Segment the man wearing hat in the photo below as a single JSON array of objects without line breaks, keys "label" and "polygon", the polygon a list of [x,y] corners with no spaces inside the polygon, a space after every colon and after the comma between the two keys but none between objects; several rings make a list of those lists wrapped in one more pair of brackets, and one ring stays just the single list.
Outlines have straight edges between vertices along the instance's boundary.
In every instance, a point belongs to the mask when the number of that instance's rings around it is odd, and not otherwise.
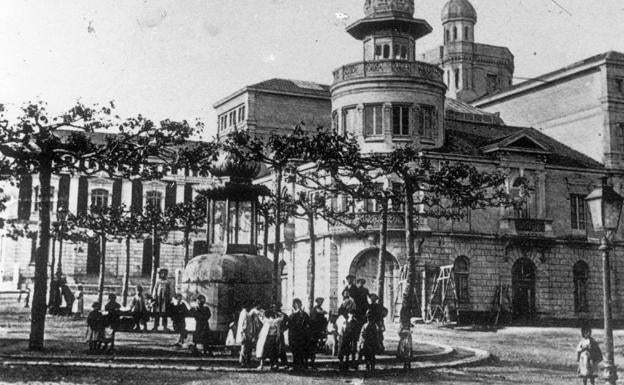
[{"label": "man wearing hat", "polygon": [[174,293],[171,284],[167,278],[168,274],[168,270],[165,267],[158,270],[158,278],[153,289],[153,297],[155,302],[154,309],[155,317],[153,331],[157,330],[159,326],[161,317],[162,319],[163,329],[168,332],[167,323],[167,319],[169,312],[169,307]]},{"label": "man wearing hat", "polygon": [[353,299],[357,298],[357,292],[358,290],[355,284],[355,279],[356,279],[355,275],[351,274],[350,274],[346,276],[347,285],[345,287],[342,291],[344,294],[344,290],[349,292],[349,297]]}]

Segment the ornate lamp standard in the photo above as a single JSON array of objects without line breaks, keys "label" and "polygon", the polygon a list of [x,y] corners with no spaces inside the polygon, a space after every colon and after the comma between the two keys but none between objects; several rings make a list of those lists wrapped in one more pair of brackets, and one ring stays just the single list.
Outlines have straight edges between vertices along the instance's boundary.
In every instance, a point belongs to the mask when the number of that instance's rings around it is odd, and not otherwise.
[{"label": "ornate lamp standard", "polygon": [[614,191],[612,186],[607,185],[605,177],[602,182],[602,186],[592,191],[586,198],[589,208],[594,229],[598,232],[603,232],[599,249],[603,255],[603,295],[605,342],[606,358],[603,363],[603,375],[608,384],[616,384],[617,377],[617,373],[614,361],[614,354],[612,320],[611,273],[609,252],[611,248],[611,242],[618,227],[624,198]]},{"label": "ornate lamp standard", "polygon": [[65,228],[68,212],[63,206],[57,212],[57,216],[59,229],[58,233],[59,247],[59,253],[57,269],[56,274],[58,279],[60,280],[62,276],[62,263],[63,241],[63,235]]}]

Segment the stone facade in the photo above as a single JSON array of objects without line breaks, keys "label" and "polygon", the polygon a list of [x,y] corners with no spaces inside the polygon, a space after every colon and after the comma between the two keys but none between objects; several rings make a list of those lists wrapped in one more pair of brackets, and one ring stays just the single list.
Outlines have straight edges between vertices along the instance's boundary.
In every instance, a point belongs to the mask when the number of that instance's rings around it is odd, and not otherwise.
[{"label": "stone facade", "polygon": [[[180,170],[179,174],[166,176],[162,181],[139,182],[142,188],[138,189],[128,180],[115,180],[107,178],[102,175],[93,177],[67,176],[68,189],[61,187],[62,181],[66,177],[58,176],[53,178],[52,221],[56,221],[56,212],[59,202],[67,201],[69,211],[75,213],[87,208],[93,201],[95,194],[105,193],[108,204],[116,202],[132,207],[138,203],[145,204],[150,194],[157,191],[162,207],[192,199],[205,181],[201,178],[193,177],[189,171]],[[10,288],[16,288],[31,283],[34,277],[34,241],[29,238],[12,239],[0,232],[0,240],[2,255],[0,269],[3,281],[10,282]],[[62,270],[70,283],[96,284],[99,273],[99,251],[97,245],[64,241],[61,256]],[[32,184],[24,183],[20,189],[8,187],[6,191],[11,198],[7,209],[3,214],[4,218],[11,220],[18,219],[23,223],[28,223],[30,229],[36,229],[38,216],[37,205],[37,177],[32,175]],[[151,263],[151,244],[148,240],[131,242],[130,275],[132,284],[149,282],[149,271]],[[109,241],[106,244],[106,283],[115,287],[119,286],[125,271],[126,250],[125,242]],[[169,234],[165,242],[160,245],[160,266],[168,268],[172,273],[184,268],[184,247],[180,245],[183,238],[182,232],[177,231]],[[206,238],[205,229],[198,229],[197,234],[191,234],[190,257],[203,252]],[[51,241],[48,263],[55,261],[54,272],[58,267],[60,243]],[[14,271],[19,271],[16,282]]]},{"label": "stone facade", "polygon": [[514,125],[531,126],[579,151],[584,153],[612,168],[620,169],[624,167],[624,53],[608,52],[585,60],[525,82],[518,84],[506,91],[477,100],[472,104],[487,111],[498,113],[507,124]]},{"label": "stone facade", "polygon": [[247,130],[259,135],[268,135],[272,133],[286,133],[302,122],[310,129],[318,127],[327,127],[331,126],[330,113],[330,99],[327,86],[311,82],[280,79],[272,79],[246,87],[213,104],[218,116],[217,126],[219,135],[225,135],[233,129]]}]

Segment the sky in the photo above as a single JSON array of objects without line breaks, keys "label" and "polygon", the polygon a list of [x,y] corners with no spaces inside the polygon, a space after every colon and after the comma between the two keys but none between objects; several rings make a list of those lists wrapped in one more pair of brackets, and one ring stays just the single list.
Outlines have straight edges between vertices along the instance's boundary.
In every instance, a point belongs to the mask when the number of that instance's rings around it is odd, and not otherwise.
[{"label": "sky", "polygon": [[[0,11],[0,103],[16,111],[24,102],[40,99],[47,102],[51,111],[63,111],[79,99],[86,103],[105,103],[114,99],[119,114],[123,116],[142,114],[153,119],[202,120],[206,127],[205,138],[216,134],[216,117],[212,104],[246,85],[276,77],[330,83],[332,71],[341,65],[360,60],[362,45],[345,33],[345,27],[363,16],[363,0],[2,0]],[[617,0],[471,0],[479,15],[475,35],[478,42],[509,47],[515,56],[516,82],[536,76],[608,50],[624,51],[624,1]],[[427,20],[435,31],[417,42],[417,52],[422,53],[439,45],[442,40],[440,11],[446,0],[415,0],[415,17]]]}]

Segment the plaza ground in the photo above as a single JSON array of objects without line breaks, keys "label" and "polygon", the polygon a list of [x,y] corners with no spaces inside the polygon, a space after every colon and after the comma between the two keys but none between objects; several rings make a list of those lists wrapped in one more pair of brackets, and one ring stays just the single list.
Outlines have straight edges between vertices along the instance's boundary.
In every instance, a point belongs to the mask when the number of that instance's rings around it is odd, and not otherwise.
[{"label": "plaza ground", "polygon": [[[198,384],[202,383],[219,384],[322,384],[326,383],[355,384],[368,383],[372,384],[409,383],[436,384],[566,384],[582,383],[576,378],[575,349],[580,333],[576,328],[565,328],[509,327],[491,331],[472,328],[451,329],[423,326],[414,330],[414,342],[422,341],[459,347],[466,346],[488,350],[493,355],[490,360],[478,366],[461,368],[445,368],[433,370],[415,370],[406,373],[400,370],[385,371],[373,377],[365,376],[362,372],[343,374],[333,370],[296,374],[289,371],[273,372],[251,372],[173,371],[142,369],[72,368],[37,366],[0,366],[0,382],[7,383],[109,384]],[[84,357],[85,320],[71,320],[48,316],[46,334],[48,351],[40,355],[69,354],[76,358]],[[29,314],[23,310],[0,311],[0,355],[25,354],[24,348],[27,344]],[[120,334],[126,345],[131,341],[136,350],[156,354],[160,350],[169,349],[177,337],[172,334],[158,334],[147,337],[128,334]],[[615,330],[616,364],[624,365],[624,330]],[[594,330],[594,335],[604,349],[601,330]],[[179,355],[185,355],[187,351],[180,351]]]}]

